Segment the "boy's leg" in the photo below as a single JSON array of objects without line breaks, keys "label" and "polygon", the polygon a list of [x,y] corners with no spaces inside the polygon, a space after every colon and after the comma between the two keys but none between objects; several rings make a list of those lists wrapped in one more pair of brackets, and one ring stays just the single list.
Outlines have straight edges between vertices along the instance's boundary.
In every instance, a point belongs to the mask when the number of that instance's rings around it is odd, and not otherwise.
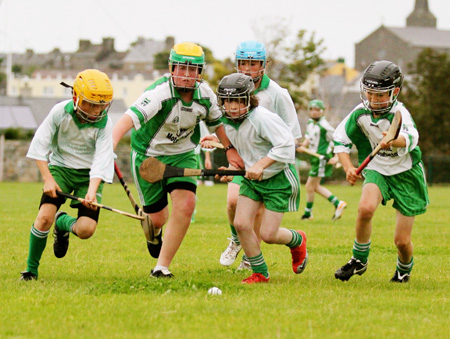
[{"label": "boy's leg", "polygon": [[229,182],[227,189],[227,214],[229,222],[230,228],[231,233],[230,242],[228,246],[220,256],[220,263],[224,266],[229,266],[233,264],[242,248],[238,236],[237,232],[234,226],[234,222],[236,211],[236,207],[239,194],[240,185],[233,182]]},{"label": "boy's leg", "polygon": [[394,241],[398,251],[398,257],[397,261],[396,270],[392,279],[391,278],[391,282],[399,282],[401,283],[409,281],[411,272],[414,264],[413,255],[413,246],[411,236],[415,216],[406,216],[402,215],[398,210],[397,213],[397,220]]},{"label": "boy's leg", "polygon": [[367,264],[370,248],[370,240],[372,229],[372,219],[376,209],[383,199],[379,187],[373,183],[366,183],[363,187],[358,209],[358,214],[356,224],[356,237],[352,251],[353,255],[349,262],[335,272],[335,278],[345,281],[349,280],[354,274],[362,275],[367,269]]},{"label": "boy's leg", "polygon": [[315,177],[309,176],[308,178],[305,186],[306,190],[306,205],[303,216],[302,215],[301,219],[312,219],[313,217],[312,211],[314,202],[315,194],[316,191],[320,184],[320,182],[321,178],[316,176]]},{"label": "boy's leg", "polygon": [[[46,246],[49,231],[53,222],[57,207],[52,204],[45,203],[41,205],[37,218],[31,228],[29,244],[29,252],[27,262],[27,268],[25,272],[22,272],[22,280],[29,280],[37,278],[38,274],[38,269],[43,252]],[[25,273],[27,272],[31,273],[34,277]]]}]

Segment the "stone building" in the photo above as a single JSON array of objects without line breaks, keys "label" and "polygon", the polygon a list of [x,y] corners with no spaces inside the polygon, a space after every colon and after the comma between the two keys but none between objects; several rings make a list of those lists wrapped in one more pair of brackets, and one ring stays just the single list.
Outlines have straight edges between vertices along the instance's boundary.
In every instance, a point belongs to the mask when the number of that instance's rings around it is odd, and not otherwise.
[{"label": "stone building", "polygon": [[394,62],[400,66],[404,71],[408,72],[408,64],[412,63],[423,49],[427,48],[431,48],[440,53],[445,53],[450,54],[450,31],[437,29],[437,18],[429,11],[428,0],[415,0],[415,6],[413,11],[408,17],[406,21],[406,27],[389,27],[382,25],[372,33],[362,40],[355,44],[355,69],[362,72],[373,60],[389,60]]}]

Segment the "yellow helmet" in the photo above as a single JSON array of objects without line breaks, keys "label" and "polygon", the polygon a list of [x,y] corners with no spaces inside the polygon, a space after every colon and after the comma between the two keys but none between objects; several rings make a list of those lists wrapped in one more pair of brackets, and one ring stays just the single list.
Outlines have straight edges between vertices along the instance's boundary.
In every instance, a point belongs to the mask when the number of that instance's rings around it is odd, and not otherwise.
[{"label": "yellow helmet", "polygon": [[[78,117],[87,122],[96,122],[101,120],[107,113],[113,99],[113,89],[109,77],[104,73],[94,69],[88,69],[81,72],[77,75],[73,85],[74,107]],[[95,105],[99,105],[103,108],[100,114],[92,114],[91,110]],[[91,109],[87,109],[87,104],[90,104]]]},{"label": "yellow helmet", "polygon": [[195,68],[197,73],[194,84],[192,86],[176,85],[173,83],[175,87],[180,88],[180,87],[188,89],[197,88],[197,82],[200,82],[202,79],[202,72],[204,68],[205,64],[205,55],[202,47],[196,44],[188,42],[184,42],[175,45],[171,50],[169,58],[169,69],[171,73],[172,82],[174,78],[186,78],[186,75],[176,74],[174,72],[176,65],[186,65],[189,67]]}]

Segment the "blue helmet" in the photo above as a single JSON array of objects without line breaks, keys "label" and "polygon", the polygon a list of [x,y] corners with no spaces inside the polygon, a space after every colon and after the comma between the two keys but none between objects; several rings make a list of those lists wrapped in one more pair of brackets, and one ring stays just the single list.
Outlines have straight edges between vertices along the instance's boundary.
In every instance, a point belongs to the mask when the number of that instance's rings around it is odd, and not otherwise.
[{"label": "blue helmet", "polygon": [[252,40],[242,42],[237,46],[235,55],[236,65],[238,60],[258,60],[263,61],[263,67],[266,67],[267,52],[265,47],[263,43]]},{"label": "blue helmet", "polygon": [[[262,70],[263,72],[266,66],[267,56],[267,52],[265,47],[263,43],[256,41],[252,40],[248,40],[240,43],[236,48],[235,59],[235,63],[236,69],[239,73],[239,60],[253,60],[262,61]],[[255,82],[259,80],[262,73],[259,76],[253,79]]]}]

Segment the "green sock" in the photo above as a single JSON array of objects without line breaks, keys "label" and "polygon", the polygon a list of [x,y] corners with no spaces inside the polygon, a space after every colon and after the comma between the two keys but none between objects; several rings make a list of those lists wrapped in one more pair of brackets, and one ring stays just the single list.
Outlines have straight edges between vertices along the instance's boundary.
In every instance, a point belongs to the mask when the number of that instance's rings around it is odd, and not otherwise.
[{"label": "green sock", "polygon": [[232,241],[239,245],[240,243],[237,233],[237,232],[234,226],[230,224],[231,236]]},{"label": "green sock", "polygon": [[68,215],[69,214],[65,214],[63,215],[62,215],[58,218],[56,223],[55,224],[55,228],[56,226],[58,230],[68,232],[75,234],[72,230],[74,224],[76,223],[77,219],[73,217]]},{"label": "green sock", "polygon": [[269,278],[268,268],[263,257],[262,252],[260,254],[254,257],[248,257],[248,261],[250,262],[253,272],[262,274],[265,278]]},{"label": "green sock", "polygon": [[297,231],[290,229],[288,230],[292,233],[292,237],[291,241],[287,244],[285,245],[289,247],[289,248],[293,248],[297,246],[301,245],[303,239],[302,238],[301,233],[300,235]]},{"label": "green sock", "polygon": [[367,263],[370,250],[370,247],[371,241],[365,244],[361,244],[357,243],[356,239],[355,239],[352,251],[353,255],[353,257],[359,260],[363,263]]},{"label": "green sock", "polygon": [[338,198],[333,195],[332,195],[327,199],[337,208],[339,204],[339,202],[340,202]]},{"label": "green sock", "polygon": [[34,228],[34,224],[33,224],[30,232],[29,249],[29,253],[27,261],[27,271],[32,273],[38,276],[38,268],[41,257],[44,250],[46,246],[47,238],[50,231],[40,231]]},{"label": "green sock", "polygon": [[404,264],[403,261],[402,263],[398,257],[397,261],[397,265],[396,267],[398,271],[402,274],[409,274],[412,270],[414,264],[414,260],[412,256],[410,263]]},{"label": "green sock", "polygon": [[306,205],[304,214],[308,216],[310,216],[312,214],[312,210],[314,202],[307,202]]}]

